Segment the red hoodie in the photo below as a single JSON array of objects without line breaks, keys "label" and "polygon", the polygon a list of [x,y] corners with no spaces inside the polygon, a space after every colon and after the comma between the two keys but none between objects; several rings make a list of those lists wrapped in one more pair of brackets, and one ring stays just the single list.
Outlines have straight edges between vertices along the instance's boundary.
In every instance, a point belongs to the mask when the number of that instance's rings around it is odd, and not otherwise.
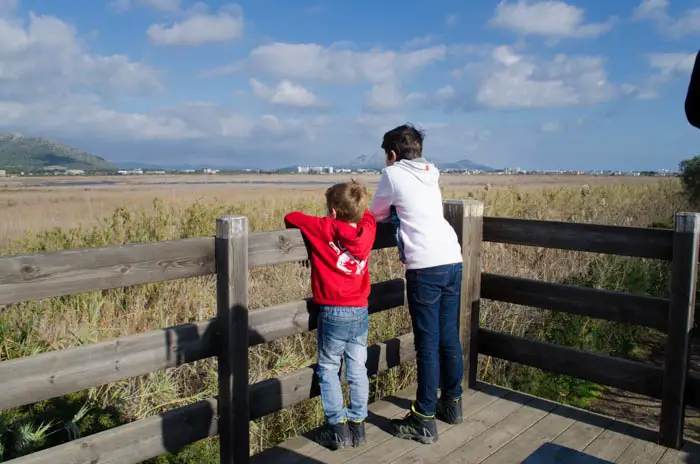
[{"label": "red hoodie", "polygon": [[369,259],[376,233],[376,222],[370,211],[365,211],[364,215],[355,228],[346,223],[327,217],[310,216],[299,212],[291,212],[284,217],[287,228],[299,228],[311,245],[311,256],[312,270],[311,275],[313,299],[317,305],[363,307],[367,306],[370,289],[370,279],[368,269]]}]

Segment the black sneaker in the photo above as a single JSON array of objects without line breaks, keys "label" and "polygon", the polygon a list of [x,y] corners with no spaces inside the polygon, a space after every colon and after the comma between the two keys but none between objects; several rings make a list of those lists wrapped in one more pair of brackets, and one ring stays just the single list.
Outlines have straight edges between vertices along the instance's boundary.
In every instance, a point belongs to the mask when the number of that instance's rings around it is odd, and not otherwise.
[{"label": "black sneaker", "polygon": [[338,450],[347,446],[351,446],[352,442],[349,429],[347,422],[344,423],[336,424],[335,425],[327,424],[321,430],[317,438],[318,443],[332,450]]},{"label": "black sneaker", "polygon": [[436,418],[449,424],[458,424],[463,423],[462,400],[463,399],[459,398],[457,400],[449,399],[441,399],[437,405],[437,409]]},{"label": "black sneaker", "polygon": [[349,421],[349,430],[351,435],[353,447],[357,447],[363,445],[367,443],[365,432],[365,425],[364,421],[360,422]]},{"label": "black sneaker", "polygon": [[413,409],[406,415],[404,419],[395,419],[391,421],[390,428],[392,434],[399,438],[414,440],[424,444],[431,444],[438,440],[438,435],[435,418],[421,415]]}]

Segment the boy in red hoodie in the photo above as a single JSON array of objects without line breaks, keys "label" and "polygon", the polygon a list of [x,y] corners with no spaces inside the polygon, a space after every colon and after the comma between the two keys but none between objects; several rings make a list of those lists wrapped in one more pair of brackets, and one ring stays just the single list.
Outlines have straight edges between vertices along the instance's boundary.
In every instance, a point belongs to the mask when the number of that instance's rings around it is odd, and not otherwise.
[{"label": "boy in red hoodie", "polygon": [[[365,363],[367,359],[368,299],[370,288],[368,264],[376,233],[375,218],[367,211],[368,195],[365,186],[354,181],[335,185],[326,191],[328,216],[324,217],[309,216],[300,212],[291,212],[284,217],[287,228],[299,228],[310,244],[312,269],[311,274],[313,301],[318,307],[318,375],[324,412],[326,417],[326,425],[319,435],[319,443],[335,450],[348,446],[357,446],[366,443],[364,423],[367,413],[369,386]],[[341,359],[344,355],[346,366],[346,375],[350,390],[350,407],[345,409],[339,374]]]}]

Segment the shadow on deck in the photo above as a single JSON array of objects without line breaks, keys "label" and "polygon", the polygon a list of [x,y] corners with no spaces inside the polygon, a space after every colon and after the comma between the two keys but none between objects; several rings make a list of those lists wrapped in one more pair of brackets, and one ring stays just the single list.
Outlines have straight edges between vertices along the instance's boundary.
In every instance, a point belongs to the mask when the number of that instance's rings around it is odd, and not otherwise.
[{"label": "shadow on deck", "polygon": [[466,391],[463,401],[464,424],[454,425],[438,422],[439,440],[433,445],[424,445],[392,437],[387,431],[389,422],[393,418],[402,417],[410,406],[415,386],[372,404],[367,421],[367,446],[332,452],[314,442],[315,431],[296,437],[253,457],[254,463],[402,463],[477,463],[491,464],[522,463],[532,464],[557,463],[585,464],[628,463],[679,464],[700,463],[700,446],[689,441],[681,451],[668,449],[656,444],[657,432],[607,417],[492,385],[480,383],[475,389]]}]

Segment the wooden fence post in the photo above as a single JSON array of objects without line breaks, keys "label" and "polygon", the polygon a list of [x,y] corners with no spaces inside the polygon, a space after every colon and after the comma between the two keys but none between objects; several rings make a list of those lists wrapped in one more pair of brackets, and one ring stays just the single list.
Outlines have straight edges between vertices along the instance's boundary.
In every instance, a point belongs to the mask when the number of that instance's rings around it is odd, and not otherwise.
[{"label": "wooden fence post", "polygon": [[665,368],[664,372],[660,428],[661,444],[667,447],[678,449],[682,448],[685,416],[685,393],[687,377],[690,337],[693,325],[698,264],[698,248],[700,236],[700,213],[678,213],[675,218],[675,230],[673,244],[673,254],[671,284],[671,299],[668,323]]},{"label": "wooden fence post", "polygon": [[462,346],[464,363],[464,377],[469,388],[476,387],[478,368],[478,352],[477,337],[479,329],[479,314],[483,223],[483,216],[484,206],[482,202],[474,200],[444,200],[444,216],[456,231],[462,249],[463,261],[463,273],[460,310],[460,338]]},{"label": "wooden fence post", "polygon": [[226,216],[217,219],[217,229],[215,245],[217,284],[217,322],[219,330],[218,381],[218,425],[220,440],[220,462],[227,464],[241,464],[249,462],[249,416],[249,387],[248,364],[249,331],[248,322],[248,218],[240,216]]}]

